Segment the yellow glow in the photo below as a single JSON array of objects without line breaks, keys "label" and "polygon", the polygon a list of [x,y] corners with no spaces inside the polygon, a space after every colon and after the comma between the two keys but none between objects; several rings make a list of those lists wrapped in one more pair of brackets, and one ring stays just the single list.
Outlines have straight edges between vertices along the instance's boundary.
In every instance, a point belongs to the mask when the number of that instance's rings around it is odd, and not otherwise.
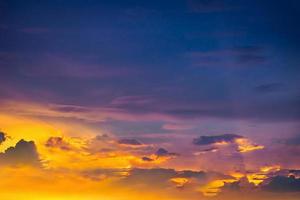
[{"label": "yellow glow", "polygon": [[38,143],[39,142],[44,141],[48,139],[48,137],[59,134],[59,130],[46,123],[41,121],[28,118],[26,118],[18,116],[6,115],[0,114],[1,127],[1,131],[2,131],[8,134],[9,138],[9,139],[2,144],[0,146],[0,151],[2,152],[6,149],[11,146],[13,146],[21,139],[29,140],[33,140]]},{"label": "yellow glow", "polygon": [[260,171],[264,172],[277,171],[278,171],[282,168],[278,165],[273,165],[275,166],[265,166],[260,168]]},{"label": "yellow glow", "polygon": [[247,139],[243,138],[239,138],[235,140],[238,145],[238,150],[243,153],[252,151],[259,150],[264,148],[264,146],[260,145],[255,145],[251,143],[252,142]]},{"label": "yellow glow", "polygon": [[247,174],[247,178],[250,184],[251,183],[252,183],[256,186],[257,186],[264,181],[267,177],[265,174],[257,173],[253,173],[251,174]]},{"label": "yellow glow", "polygon": [[231,172],[228,174],[237,179],[240,179],[246,175],[240,172]]},{"label": "yellow glow", "polygon": [[104,199],[111,200],[138,200],[141,196],[146,200],[152,200],[157,198],[167,200],[175,199],[162,194],[158,191],[156,194],[146,191],[134,191],[130,189],[130,186],[124,185],[119,185],[123,187],[118,187],[116,184],[119,178],[106,178],[100,181],[94,181],[83,177],[71,171],[59,170],[46,170],[28,167],[11,168],[1,168],[0,173],[0,177],[2,177],[0,184],[0,192],[1,200],[21,200],[19,199],[38,200],[42,199],[51,200],[87,200],[85,199],[94,200]]},{"label": "yellow glow", "polygon": [[255,184],[253,185],[257,186],[261,183],[266,179],[268,178],[268,173],[274,171],[272,172],[278,171],[282,168],[278,165],[273,165],[275,166],[264,166],[260,168],[260,172],[247,174],[247,178],[249,182]]},{"label": "yellow glow", "polygon": [[198,190],[205,196],[215,196],[219,193],[221,192],[221,186],[222,188],[225,184],[226,183],[231,183],[236,181],[236,179],[223,179],[219,180],[214,180],[203,186]]},{"label": "yellow glow", "polygon": [[228,145],[229,143],[225,141],[219,141],[221,142],[217,142],[213,143],[216,145],[220,145],[220,146],[224,145]]},{"label": "yellow glow", "polygon": [[185,184],[189,182],[190,181],[186,178],[172,178],[170,181],[175,184],[177,188],[182,188]]}]

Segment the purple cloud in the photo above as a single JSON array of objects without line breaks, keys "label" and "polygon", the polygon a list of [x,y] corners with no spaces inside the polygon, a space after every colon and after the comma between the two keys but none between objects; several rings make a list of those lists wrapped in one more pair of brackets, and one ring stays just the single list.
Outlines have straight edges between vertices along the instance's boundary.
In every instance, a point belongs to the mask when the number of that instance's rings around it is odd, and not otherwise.
[{"label": "purple cloud", "polygon": [[39,155],[36,148],[35,143],[32,141],[26,141],[22,139],[13,147],[10,147],[3,152],[5,153],[0,153],[0,164],[5,165],[21,165],[25,164],[37,166],[40,166],[40,162]]}]

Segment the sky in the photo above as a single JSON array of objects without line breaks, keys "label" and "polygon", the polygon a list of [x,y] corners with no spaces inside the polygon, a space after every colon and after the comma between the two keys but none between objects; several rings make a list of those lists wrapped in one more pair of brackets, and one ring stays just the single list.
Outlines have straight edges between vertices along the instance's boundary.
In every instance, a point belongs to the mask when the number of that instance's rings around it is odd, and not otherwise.
[{"label": "sky", "polygon": [[0,0],[0,199],[11,200],[27,199],[64,200],[136,200],[140,199],[185,200],[218,200],[253,199],[261,200],[272,199],[296,200],[300,193],[300,34],[300,3],[296,0],[251,0],[174,0],[170,1],[100,0],[26,0]]}]

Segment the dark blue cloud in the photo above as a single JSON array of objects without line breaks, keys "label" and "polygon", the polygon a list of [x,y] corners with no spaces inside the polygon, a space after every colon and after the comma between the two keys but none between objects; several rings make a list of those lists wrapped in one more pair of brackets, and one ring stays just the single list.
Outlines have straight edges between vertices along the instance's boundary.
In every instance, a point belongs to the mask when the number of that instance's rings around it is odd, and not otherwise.
[{"label": "dark blue cloud", "polygon": [[208,145],[218,143],[220,142],[233,143],[236,139],[243,138],[243,136],[241,136],[233,134],[222,134],[224,135],[208,136],[200,136],[200,137],[193,140],[193,144],[198,145]]},{"label": "dark blue cloud", "polygon": [[174,156],[179,156],[177,155],[179,154],[170,152],[163,148],[159,148],[155,153],[156,156],[159,157]]},{"label": "dark blue cloud", "polygon": [[282,139],[278,142],[280,143],[287,144],[285,145],[290,145],[294,146],[295,144],[295,146],[300,145],[300,135],[296,135],[296,136],[286,139]]},{"label": "dark blue cloud", "polygon": [[154,161],[154,160],[148,157],[142,157],[142,160],[147,162],[151,162]]},{"label": "dark blue cloud", "polygon": [[7,137],[5,133],[0,131],[0,145],[5,141]]},{"label": "dark blue cloud", "polygon": [[272,178],[271,178],[270,182],[267,184],[263,186],[263,189],[274,192],[299,192],[300,190],[300,179],[293,176],[288,177],[282,176],[277,176]]}]

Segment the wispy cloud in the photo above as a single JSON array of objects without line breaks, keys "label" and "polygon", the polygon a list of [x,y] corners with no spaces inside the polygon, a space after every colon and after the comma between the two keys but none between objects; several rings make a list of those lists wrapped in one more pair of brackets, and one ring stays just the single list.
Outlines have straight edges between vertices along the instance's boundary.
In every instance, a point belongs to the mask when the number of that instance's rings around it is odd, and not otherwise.
[{"label": "wispy cloud", "polygon": [[206,136],[200,136],[199,138],[195,138],[193,141],[193,144],[202,146],[203,145],[214,145],[219,146],[228,145],[232,144],[237,145],[237,149],[235,149],[239,152],[244,153],[252,151],[259,150],[264,148],[264,146],[255,144],[247,138],[244,137],[239,135],[233,134],[222,134],[224,135]]},{"label": "wispy cloud", "polygon": [[43,54],[38,57],[31,59],[31,64],[26,66],[21,69],[21,73],[28,76],[35,77],[58,77],[81,78],[106,78],[124,76],[128,76],[133,75],[137,73],[137,71],[131,68],[107,65],[99,63],[93,61],[89,61],[67,56],[54,54]]},{"label": "wispy cloud", "polygon": [[234,7],[227,2],[223,0],[187,0],[188,6],[189,9],[193,12],[203,13],[222,12],[232,10]]},{"label": "wispy cloud", "polygon": [[254,46],[240,46],[242,47],[237,47],[225,49],[219,49],[208,51],[201,51],[189,52],[186,57],[189,58],[193,67],[205,67],[224,68],[249,67],[266,66],[268,59],[262,47]]}]

